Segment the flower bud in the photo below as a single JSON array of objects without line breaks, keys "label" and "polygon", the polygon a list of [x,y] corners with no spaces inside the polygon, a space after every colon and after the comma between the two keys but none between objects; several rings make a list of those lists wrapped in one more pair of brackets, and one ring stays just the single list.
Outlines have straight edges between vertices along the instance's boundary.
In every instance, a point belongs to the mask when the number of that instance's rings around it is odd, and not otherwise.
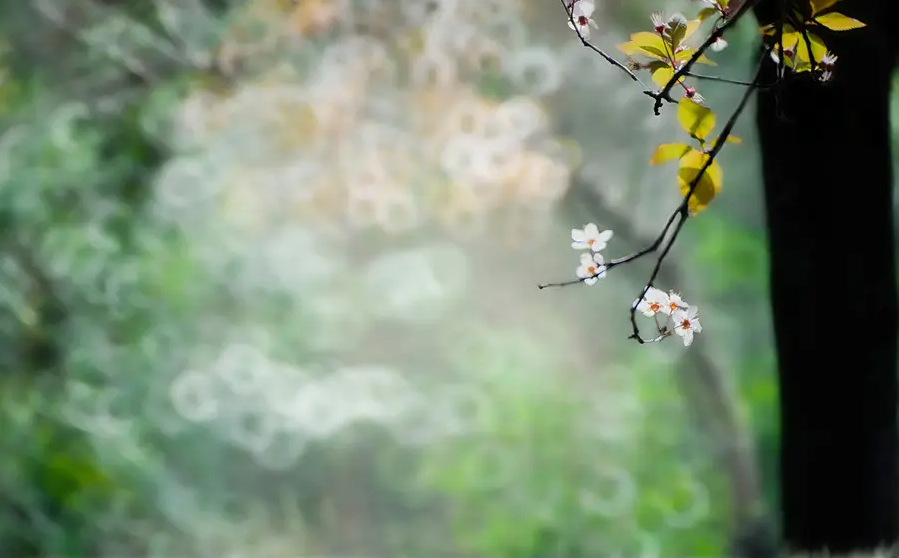
[{"label": "flower bud", "polygon": [[668,27],[664,20],[661,12],[653,12],[651,15],[651,19],[654,27],[654,31],[659,35],[663,35],[667,31]]}]

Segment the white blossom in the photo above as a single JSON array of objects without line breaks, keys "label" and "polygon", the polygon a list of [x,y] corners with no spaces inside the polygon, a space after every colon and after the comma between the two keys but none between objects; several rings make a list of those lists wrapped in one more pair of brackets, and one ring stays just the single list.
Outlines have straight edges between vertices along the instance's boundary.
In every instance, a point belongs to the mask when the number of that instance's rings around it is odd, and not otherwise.
[{"label": "white blossom", "polygon": [[568,24],[571,29],[577,31],[585,39],[589,39],[591,28],[597,28],[597,25],[591,17],[595,9],[595,4],[593,0],[574,0],[574,4],[571,8],[571,16],[568,21]]},{"label": "white blossom", "polygon": [[710,46],[711,51],[719,52],[723,50],[728,46],[728,42],[722,37],[718,37]]},{"label": "white blossom", "polygon": [[606,266],[604,264],[604,259],[602,255],[598,253],[585,253],[581,254],[580,265],[577,269],[577,276],[581,278],[585,284],[592,285],[596,283],[599,278],[605,277]]},{"label": "white blossom", "polygon": [[572,248],[577,249],[589,249],[597,253],[606,247],[608,242],[613,236],[613,231],[609,230],[599,231],[598,227],[593,223],[589,223],[582,229],[571,229]]},{"label": "white blossom", "polygon": [[672,314],[672,318],[674,323],[674,330],[677,335],[681,336],[685,347],[692,344],[694,337],[694,333],[699,333],[703,330],[698,317],[698,307],[693,306],[685,310],[679,309]]},{"label": "white blossom", "polygon": [[823,71],[819,77],[820,81],[825,82],[832,80],[833,73],[837,59],[837,56],[828,51],[822,58],[820,62],[820,67]]},{"label": "white blossom", "polygon": [[664,314],[669,315],[672,311],[668,294],[661,290],[650,286],[642,300],[634,301],[637,311],[641,312],[644,316],[652,317],[660,312]]},{"label": "white blossom", "polygon": [[681,310],[685,311],[689,309],[689,305],[681,298],[680,294],[672,290],[668,296],[669,311],[665,314],[671,314],[676,311]]}]

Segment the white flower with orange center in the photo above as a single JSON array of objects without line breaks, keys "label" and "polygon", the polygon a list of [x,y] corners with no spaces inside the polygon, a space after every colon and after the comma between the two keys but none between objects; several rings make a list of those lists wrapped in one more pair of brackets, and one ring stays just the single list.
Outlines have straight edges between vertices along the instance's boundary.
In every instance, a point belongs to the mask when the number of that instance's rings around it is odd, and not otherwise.
[{"label": "white flower with orange center", "polygon": [[571,229],[572,248],[577,249],[589,249],[597,253],[606,247],[608,242],[613,236],[613,231],[610,230],[600,231],[595,223],[589,223],[582,229]]},{"label": "white flower with orange center", "polygon": [[665,314],[671,314],[678,310],[689,310],[689,305],[681,298],[680,294],[674,291],[670,291],[668,297],[668,301],[669,311]]},{"label": "white flower with orange center", "polygon": [[663,291],[654,287],[650,287],[642,299],[634,302],[637,311],[641,312],[644,316],[653,317],[660,313],[668,315],[672,312],[670,304],[669,296]]},{"label": "white flower with orange center", "polygon": [[598,253],[585,253],[581,255],[580,264],[576,272],[578,277],[582,279],[585,284],[592,285],[596,283],[599,278],[605,277],[606,266],[604,264],[604,259],[602,255]]},{"label": "white flower with orange center", "polygon": [[672,315],[672,319],[674,323],[674,332],[682,338],[685,347],[691,345],[693,341],[695,333],[699,333],[703,330],[698,317],[698,307],[693,306],[685,310],[677,310]]}]

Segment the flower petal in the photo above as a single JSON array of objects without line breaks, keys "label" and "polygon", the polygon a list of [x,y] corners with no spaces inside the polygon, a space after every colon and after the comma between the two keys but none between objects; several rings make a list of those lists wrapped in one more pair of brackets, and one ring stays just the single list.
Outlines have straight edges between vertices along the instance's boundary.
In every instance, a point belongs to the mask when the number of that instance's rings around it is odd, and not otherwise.
[{"label": "flower petal", "polygon": [[581,14],[589,17],[595,10],[595,4],[593,0],[580,0],[575,6],[579,9]]},{"label": "flower petal", "polygon": [[682,309],[684,310],[689,309],[690,305],[685,302],[679,294],[672,290],[670,293],[670,303],[678,307],[678,309]]},{"label": "flower petal", "polygon": [[583,280],[583,282],[587,285],[593,285],[597,282],[598,278],[599,277],[589,277]]},{"label": "flower petal", "polygon": [[647,293],[647,298],[652,301],[658,303],[662,305],[667,306],[670,302],[668,295],[663,291],[652,286]]},{"label": "flower petal", "polygon": [[690,346],[694,339],[694,335],[693,330],[689,329],[684,330],[682,337],[685,347]]},{"label": "flower petal", "polygon": [[597,225],[593,223],[588,223],[583,230],[586,238],[597,239],[599,232]]},{"label": "flower petal", "polygon": [[655,313],[652,310],[649,304],[645,300],[639,302],[634,300],[634,306],[636,306],[636,310],[642,314],[647,317],[653,317]]}]

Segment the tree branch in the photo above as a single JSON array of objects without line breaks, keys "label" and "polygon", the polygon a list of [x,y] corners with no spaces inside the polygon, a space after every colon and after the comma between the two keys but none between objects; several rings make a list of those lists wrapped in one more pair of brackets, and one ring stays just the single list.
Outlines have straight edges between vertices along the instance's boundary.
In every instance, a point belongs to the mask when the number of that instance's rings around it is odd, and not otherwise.
[{"label": "tree branch", "polygon": [[670,96],[671,89],[691,70],[693,66],[705,53],[727,30],[738,22],[760,0],[750,0],[743,3],[732,15],[728,15],[723,24],[717,26],[696,51],[674,74],[662,90],[657,93],[646,93],[656,101],[653,108],[655,115],[659,116],[663,101],[673,102]]},{"label": "tree branch", "polygon": [[[638,259],[648,254],[662,250],[655,264],[650,277],[637,300],[638,302],[644,299],[649,290],[658,277],[662,264],[670,251],[689,215],[689,203],[700,181],[721,150],[740,116],[745,109],[753,92],[757,89],[765,56],[759,60],[753,80],[746,89],[738,105],[724,126],[721,133],[710,151],[703,165],[688,186],[688,191],[680,205],[669,217],[661,232],[649,245],[635,253],[608,261],[595,276],[601,275],[618,266]],[[637,303],[630,308],[630,319],[633,333],[628,337],[641,344],[658,341],[664,336],[661,331],[659,336],[645,340],[640,334],[636,319]],[[539,284],[537,288],[558,287],[581,283],[591,277],[587,277],[563,282]],[[752,3],[747,2],[744,7]]]}]

